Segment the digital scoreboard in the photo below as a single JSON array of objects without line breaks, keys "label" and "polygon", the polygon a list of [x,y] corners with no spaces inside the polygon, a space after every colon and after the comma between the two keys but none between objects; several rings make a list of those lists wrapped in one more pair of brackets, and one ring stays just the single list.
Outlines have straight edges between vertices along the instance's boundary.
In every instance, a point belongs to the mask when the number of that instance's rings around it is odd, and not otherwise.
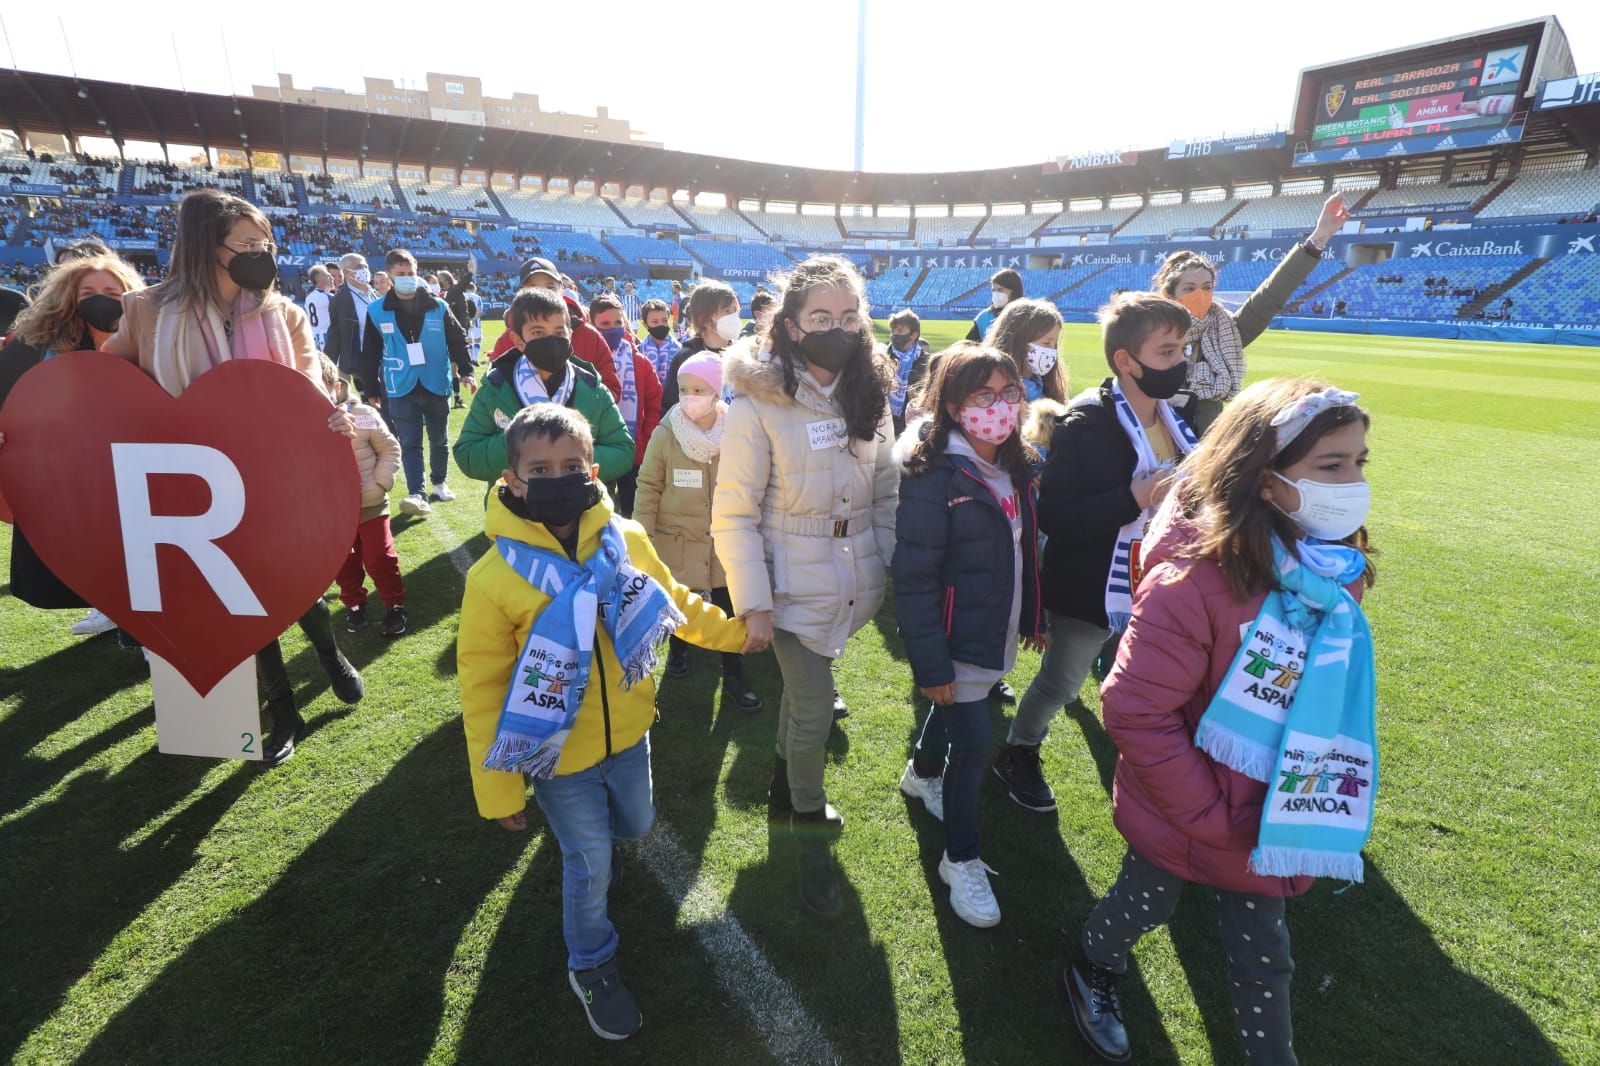
[{"label": "digital scoreboard", "polygon": [[[1528,95],[1538,72],[1548,78],[1551,56],[1569,56],[1560,27],[1551,18],[1303,71],[1294,125],[1296,166],[1448,151],[1511,142],[1521,139],[1522,123],[1531,105]],[[1560,38],[1560,48],[1546,48],[1551,36]]]}]

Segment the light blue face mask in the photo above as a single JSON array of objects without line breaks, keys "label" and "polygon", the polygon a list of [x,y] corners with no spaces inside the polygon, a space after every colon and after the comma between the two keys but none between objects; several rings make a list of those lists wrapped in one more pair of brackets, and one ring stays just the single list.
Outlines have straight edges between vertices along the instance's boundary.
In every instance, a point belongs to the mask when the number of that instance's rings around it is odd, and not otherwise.
[{"label": "light blue face mask", "polygon": [[420,279],[412,275],[410,276],[396,276],[392,278],[393,289],[401,296],[410,296],[415,294],[420,284]]}]

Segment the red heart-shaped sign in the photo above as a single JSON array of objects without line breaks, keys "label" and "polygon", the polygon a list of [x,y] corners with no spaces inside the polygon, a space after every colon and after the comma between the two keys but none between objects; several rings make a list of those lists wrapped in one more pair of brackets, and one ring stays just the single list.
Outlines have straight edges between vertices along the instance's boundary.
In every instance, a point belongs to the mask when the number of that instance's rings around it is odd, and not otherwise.
[{"label": "red heart-shaped sign", "polygon": [[327,588],[351,549],[360,510],[359,474],[349,440],[327,429],[330,401],[305,376],[279,364],[258,360],[230,361],[204,374],[176,399],[129,362],[104,352],[78,352],[55,357],[22,375],[0,414],[0,488],[41,559],[63,582],[174,667],[202,694],[296,621]]}]

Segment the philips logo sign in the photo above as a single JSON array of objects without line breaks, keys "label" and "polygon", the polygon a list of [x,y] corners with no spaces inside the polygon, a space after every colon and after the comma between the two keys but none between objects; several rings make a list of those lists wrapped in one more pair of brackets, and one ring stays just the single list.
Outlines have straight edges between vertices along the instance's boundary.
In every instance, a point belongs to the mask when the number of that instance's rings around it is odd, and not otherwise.
[{"label": "philips logo sign", "polygon": [[1410,258],[1477,256],[1496,255],[1524,255],[1523,243],[1520,239],[1508,244],[1498,244],[1492,241],[1485,241],[1480,244],[1458,244],[1442,241],[1422,242],[1410,247]]}]

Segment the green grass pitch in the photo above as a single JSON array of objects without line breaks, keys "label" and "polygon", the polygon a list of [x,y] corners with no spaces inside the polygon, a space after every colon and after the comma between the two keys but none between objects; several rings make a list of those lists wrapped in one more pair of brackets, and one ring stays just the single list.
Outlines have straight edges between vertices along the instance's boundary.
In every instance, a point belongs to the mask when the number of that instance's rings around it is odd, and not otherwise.
[{"label": "green grass pitch", "polygon": [[[144,666],[110,639],[67,636],[74,613],[42,614],[0,595],[0,1057],[21,1062],[467,1062],[746,1063],[771,1061],[762,1029],[724,988],[696,930],[705,913],[683,911],[636,855],[613,902],[625,972],[645,1014],[642,1034],[620,1046],[593,1038],[564,980],[558,853],[536,812],[520,837],[477,819],[457,709],[453,638],[462,582],[450,550],[485,551],[477,491],[454,474],[459,501],[394,525],[410,591],[411,634],[387,645],[374,629],[343,641],[369,686],[358,708],[339,706],[296,630],[284,648],[314,732],[282,770],[158,755]],[[1380,582],[1366,602],[1378,643],[1383,787],[1365,885],[1322,884],[1288,908],[1294,937],[1296,1045],[1305,1063],[1527,1064],[1600,1061],[1600,895],[1594,888],[1600,833],[1596,559],[1600,559],[1600,351],[1270,332],[1249,349],[1251,375],[1317,375],[1358,391],[1374,416],[1371,469]],[[824,927],[798,913],[793,865],[770,842],[763,813],[779,680],[769,655],[750,666],[768,710],[751,718],[719,707],[713,654],[696,654],[690,678],[663,685],[653,744],[659,818],[699,865],[700,885],[735,918],[847,1063],[1088,1062],[1063,1008],[1058,973],[1083,916],[1114,876],[1124,845],[1111,825],[1108,790],[1115,752],[1093,714],[1058,717],[1044,755],[1061,810],[1043,818],[1014,806],[987,778],[979,820],[1004,920],[990,931],[954,919],[936,873],[940,827],[895,788],[917,720],[889,609],[854,638],[836,677],[855,714],[830,739],[829,794],[850,820],[837,854],[848,883],[844,919]],[[1171,925],[1145,939],[1128,985],[1128,1016],[1140,1062],[1239,1062],[1210,894],[1191,888]],[[1061,343],[1076,392],[1105,374],[1093,327],[1069,326]],[[965,333],[966,323],[928,323],[936,347]],[[1037,663],[1025,652],[1010,679],[1023,688]]]}]

